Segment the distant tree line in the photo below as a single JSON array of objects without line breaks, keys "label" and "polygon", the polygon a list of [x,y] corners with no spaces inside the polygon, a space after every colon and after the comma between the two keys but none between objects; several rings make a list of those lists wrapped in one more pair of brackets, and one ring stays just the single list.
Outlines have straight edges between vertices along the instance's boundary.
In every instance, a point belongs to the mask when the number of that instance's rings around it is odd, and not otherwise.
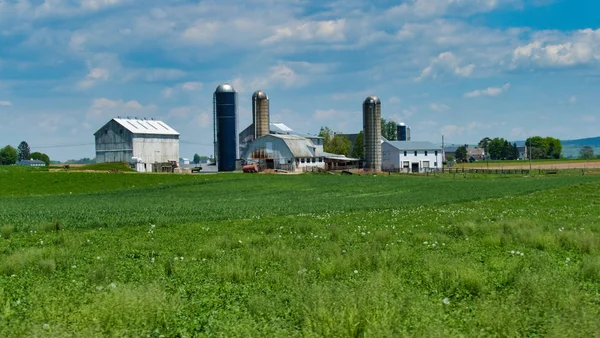
[{"label": "distant tree line", "polygon": [[10,145],[8,145],[0,149],[0,165],[15,165],[18,161],[27,160],[38,160],[42,161],[47,165],[51,163],[49,156],[43,153],[39,152],[35,152],[31,153],[30,148],[27,142],[23,141],[15,148]]},{"label": "distant tree line", "polygon": [[535,136],[527,139],[525,143],[527,148],[531,153],[530,155],[532,159],[557,159],[561,158],[562,150],[562,145],[560,140],[552,137],[545,137]]},{"label": "distant tree line", "polygon": [[[364,152],[364,134],[362,129],[358,134],[353,144],[347,137],[339,133],[335,132],[329,127],[323,126],[320,130],[318,136],[323,138],[324,151],[330,153],[343,155],[355,158],[363,158]],[[397,136],[397,123],[393,121],[388,121],[382,117],[381,122],[381,136],[388,140],[396,140]]]}]

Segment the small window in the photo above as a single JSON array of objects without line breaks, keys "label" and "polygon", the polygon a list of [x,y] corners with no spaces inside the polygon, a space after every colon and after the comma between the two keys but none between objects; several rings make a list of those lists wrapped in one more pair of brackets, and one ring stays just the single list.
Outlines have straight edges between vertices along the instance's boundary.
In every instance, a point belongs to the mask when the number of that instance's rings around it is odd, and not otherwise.
[{"label": "small window", "polygon": [[120,134],[123,134],[123,129],[121,127],[120,132]]},{"label": "small window", "polygon": [[301,158],[301,163],[305,163],[305,158]]},{"label": "small window", "polygon": [[316,163],[316,158],[313,157],[312,159],[312,163]]},{"label": "small window", "polygon": [[407,156],[407,151],[404,151],[404,156]]},{"label": "small window", "polygon": [[417,151],[414,151],[414,156],[417,156]]},{"label": "small window", "polygon": [[435,156],[439,155],[438,154],[438,151],[435,151]]},{"label": "small window", "polygon": [[424,155],[427,156],[428,155],[428,151],[424,151]]},{"label": "small window", "polygon": [[321,163],[323,162],[323,158],[321,157],[320,156],[318,160],[320,164]]},{"label": "small window", "polygon": [[436,161],[435,163],[434,161],[434,167],[437,167],[438,166]]}]

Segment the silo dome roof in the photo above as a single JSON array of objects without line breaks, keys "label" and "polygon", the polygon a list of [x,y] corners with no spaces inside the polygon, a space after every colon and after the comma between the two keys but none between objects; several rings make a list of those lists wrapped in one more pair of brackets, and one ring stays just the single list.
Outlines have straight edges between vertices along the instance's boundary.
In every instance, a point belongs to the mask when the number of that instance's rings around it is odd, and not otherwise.
[{"label": "silo dome roof", "polygon": [[369,104],[373,103],[375,104],[379,104],[381,103],[379,98],[376,96],[370,96],[365,99],[364,104]]},{"label": "silo dome roof", "polygon": [[215,93],[226,93],[228,92],[235,93],[235,92],[234,88],[230,85],[226,83],[220,85],[216,88]]},{"label": "silo dome roof", "polygon": [[266,93],[261,90],[257,90],[253,95],[253,98],[264,99],[268,99],[268,95],[267,97]]}]

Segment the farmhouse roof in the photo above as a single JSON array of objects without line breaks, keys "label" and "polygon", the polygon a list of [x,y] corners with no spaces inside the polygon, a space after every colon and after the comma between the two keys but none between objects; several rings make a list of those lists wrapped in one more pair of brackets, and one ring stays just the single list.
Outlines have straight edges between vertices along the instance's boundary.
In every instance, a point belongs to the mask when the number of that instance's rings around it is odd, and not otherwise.
[{"label": "farmhouse roof", "polygon": [[430,142],[422,141],[386,141],[386,143],[399,150],[403,151],[426,150],[441,150],[441,147],[434,144]]},{"label": "farmhouse roof", "polygon": [[281,139],[286,145],[289,149],[293,156],[297,158],[308,157],[313,157],[314,155],[315,147],[313,143],[310,139],[300,136],[296,135],[278,134],[270,134],[262,137],[272,137]]}]

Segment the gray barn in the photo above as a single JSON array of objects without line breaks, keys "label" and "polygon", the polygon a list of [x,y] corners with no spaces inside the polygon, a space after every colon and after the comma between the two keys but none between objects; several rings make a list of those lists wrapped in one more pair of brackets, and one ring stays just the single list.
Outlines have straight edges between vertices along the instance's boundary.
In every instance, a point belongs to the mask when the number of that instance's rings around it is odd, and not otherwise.
[{"label": "gray barn", "polygon": [[162,163],[179,160],[179,133],[163,122],[158,120],[113,118],[95,133],[96,163],[109,162],[125,162],[130,163],[134,157],[140,159],[139,162],[144,163]]}]

